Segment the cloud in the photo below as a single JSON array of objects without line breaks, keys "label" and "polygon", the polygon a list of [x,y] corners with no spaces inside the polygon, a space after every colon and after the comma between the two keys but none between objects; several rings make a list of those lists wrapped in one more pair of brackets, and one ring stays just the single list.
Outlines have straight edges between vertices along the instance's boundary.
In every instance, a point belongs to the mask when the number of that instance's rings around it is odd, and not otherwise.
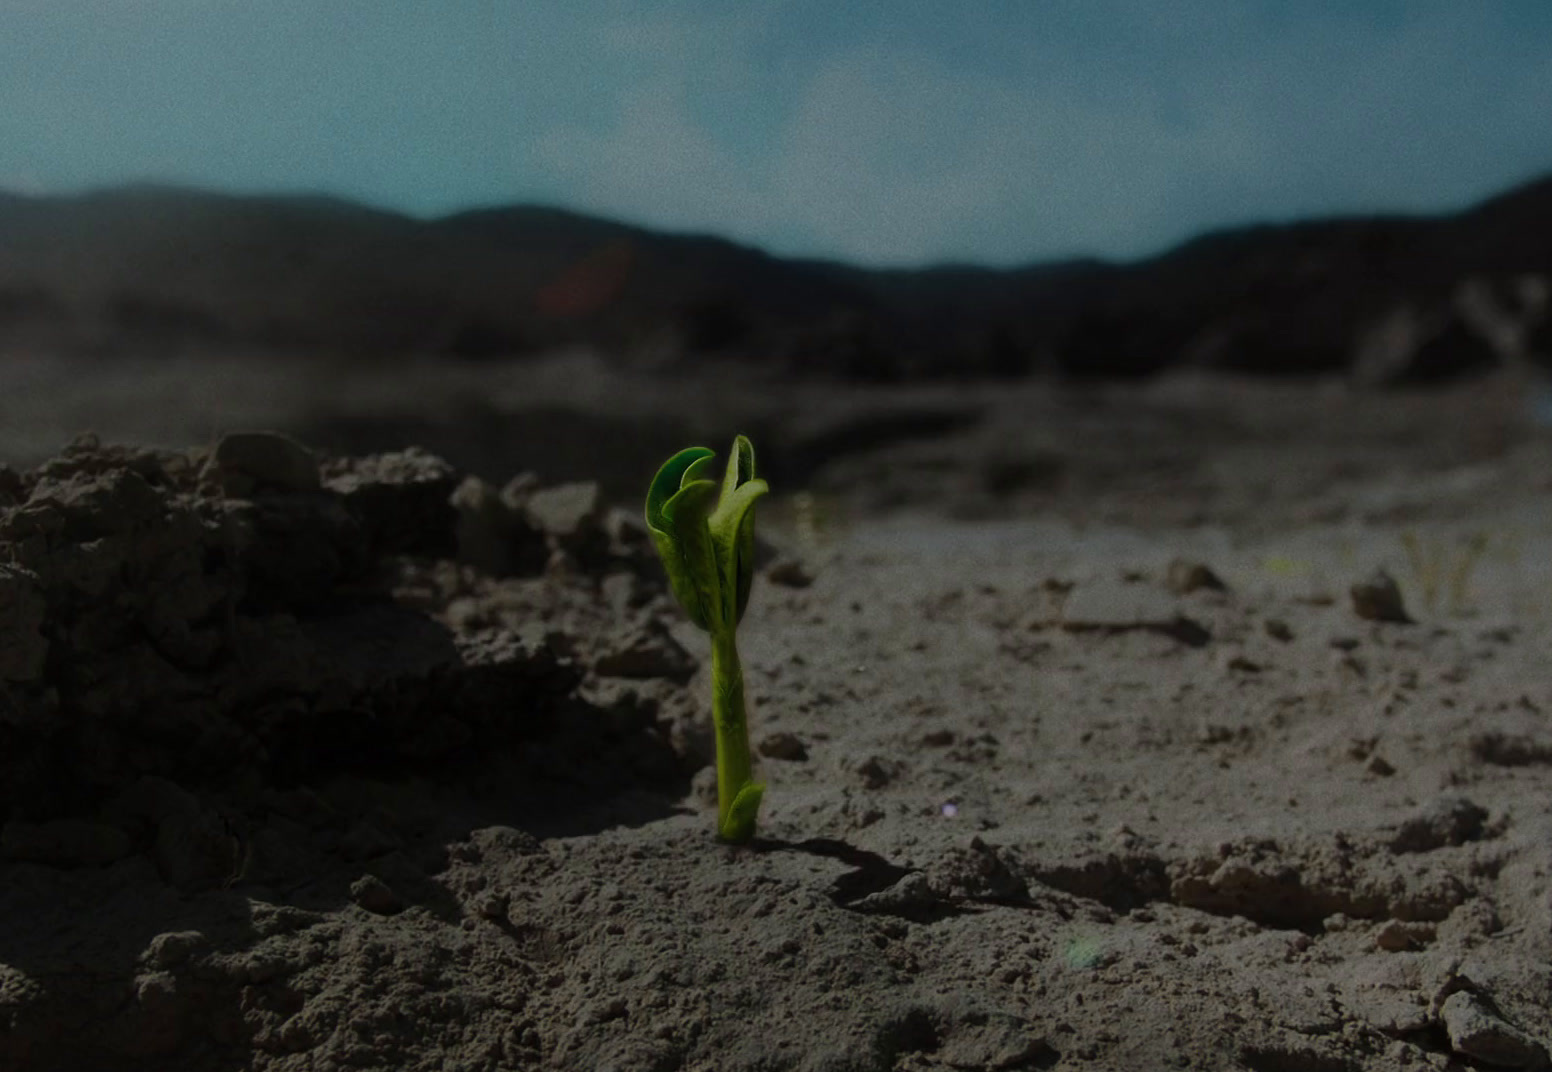
[{"label": "cloud", "polygon": [[1005,264],[1076,254],[1143,256],[1203,229],[1253,220],[1389,208],[1430,212],[1455,207],[1552,166],[1551,8],[1543,4],[1373,4],[1104,0],[956,7],[931,0],[845,5],[816,0],[730,5],[704,0],[579,0],[563,5],[385,0],[366,6],[275,0],[261,12],[236,0],[0,0],[0,176],[60,189],[153,177],[236,188],[321,188],[415,211],[442,212],[477,202],[541,200],[675,230],[715,231],[783,252],[899,265],[953,259]]},{"label": "cloud", "polygon": [[[1552,112],[1552,59],[1512,47],[1516,27],[1451,5],[1418,4],[1383,10],[1182,3],[1164,14],[1145,5],[1101,2],[1097,8],[1041,8],[1051,14],[960,28],[903,4],[894,23],[861,22],[827,39],[774,38],[778,21],[709,23],[700,18],[618,19],[603,30],[603,46],[632,68],[608,122],[556,125],[538,140],[542,161],[562,173],[585,207],[679,228],[716,229],[797,252],[892,265],[956,258],[1004,264],[1069,254],[1144,255],[1205,228],[1261,219],[1392,208],[1435,210],[1460,205],[1552,163],[1544,117]],[[717,118],[716,102],[752,82],[781,99],[742,140]],[[762,46],[805,57],[784,67],[785,83],[762,61]]]}]

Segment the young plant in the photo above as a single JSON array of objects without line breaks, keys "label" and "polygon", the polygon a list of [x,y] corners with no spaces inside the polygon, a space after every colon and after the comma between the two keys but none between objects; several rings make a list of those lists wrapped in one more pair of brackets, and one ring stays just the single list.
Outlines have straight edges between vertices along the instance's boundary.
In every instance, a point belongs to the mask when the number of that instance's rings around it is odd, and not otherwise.
[{"label": "young plant", "polygon": [[672,592],[693,623],[710,635],[718,800],[718,833],[726,842],[745,843],[753,837],[764,785],[753,782],[745,705],[744,680],[734,634],[748,602],[753,575],[754,545],[754,502],[769,491],[766,482],[755,477],[754,450],[746,436],[735,437],[720,490],[708,475],[716,454],[706,447],[685,448],[662,465],[649,487],[645,510],[647,526],[667,573]]}]

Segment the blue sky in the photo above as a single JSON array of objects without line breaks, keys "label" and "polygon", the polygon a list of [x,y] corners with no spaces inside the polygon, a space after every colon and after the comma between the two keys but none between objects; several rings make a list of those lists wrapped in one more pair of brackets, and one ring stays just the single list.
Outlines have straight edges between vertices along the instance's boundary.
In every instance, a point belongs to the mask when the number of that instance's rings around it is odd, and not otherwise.
[{"label": "blue sky", "polygon": [[790,2],[549,0],[0,0],[0,188],[52,193],[147,179],[243,191],[321,190],[423,215],[512,200],[555,204],[669,229],[717,232],[779,252],[897,265],[953,260],[1005,265],[1078,254],[1141,257],[1213,226],[1344,212],[1452,210],[1552,168],[1552,3],[1166,0],[794,0]]}]

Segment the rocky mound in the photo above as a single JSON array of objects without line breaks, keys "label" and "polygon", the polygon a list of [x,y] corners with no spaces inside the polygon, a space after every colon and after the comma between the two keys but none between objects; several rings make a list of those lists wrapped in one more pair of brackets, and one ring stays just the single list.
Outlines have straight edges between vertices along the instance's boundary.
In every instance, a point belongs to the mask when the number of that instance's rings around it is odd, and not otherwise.
[{"label": "rocky mound", "polygon": [[[473,758],[541,756],[536,773],[579,778],[611,795],[637,777],[661,780],[676,776],[676,755],[655,726],[650,705],[625,696],[605,704],[578,691],[597,666],[621,676],[682,676],[695,666],[668,638],[642,635],[641,608],[655,596],[639,532],[621,515],[603,511],[592,486],[541,488],[521,479],[498,494],[422,451],[320,462],[298,444],[277,435],[230,435],[212,450],[175,453],[106,446],[84,438],[32,473],[4,472],[0,606],[6,698],[0,755],[0,842],[7,857],[61,864],[100,863],[153,847],[178,886],[209,885],[252,874],[251,848],[278,796],[342,771],[455,777]],[[544,606],[569,600],[610,618],[587,640],[543,625]],[[514,589],[508,613],[466,613],[464,597],[493,583],[492,574],[533,580]],[[489,573],[459,563],[459,546]]]},{"label": "rocky mound", "polygon": [[699,355],[724,357],[784,371],[870,381],[1015,376],[1048,371],[1075,378],[1130,378],[1188,366],[1277,375],[1350,373],[1367,382],[1438,381],[1513,361],[1549,362],[1552,180],[1541,179],[1461,213],[1432,218],[1378,216],[1247,227],[1212,233],[1132,264],[1083,260],[997,269],[955,265],[883,270],[778,257],[713,236],[671,235],[554,209],[512,205],[424,221],[325,198],[242,197],[142,186],[69,198],[0,197],[0,347],[108,353],[215,347],[308,355],[436,354],[473,359],[502,358],[579,344],[671,364]]}]

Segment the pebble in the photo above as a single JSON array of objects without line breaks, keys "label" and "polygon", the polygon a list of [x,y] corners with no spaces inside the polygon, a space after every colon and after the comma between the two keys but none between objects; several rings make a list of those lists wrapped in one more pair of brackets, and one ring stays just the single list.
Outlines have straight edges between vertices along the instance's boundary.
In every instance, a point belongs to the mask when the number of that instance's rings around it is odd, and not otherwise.
[{"label": "pebble", "polygon": [[1394,579],[1385,570],[1378,570],[1367,579],[1351,585],[1350,594],[1355,613],[1364,620],[1409,624],[1414,622],[1405,608],[1399,588]]},{"label": "pebble", "polygon": [[808,588],[813,582],[813,577],[800,560],[790,558],[783,558],[775,562],[767,572],[767,578],[772,584],[795,589]]},{"label": "pebble", "polygon": [[1548,1056],[1544,1047],[1528,1034],[1498,1017],[1477,994],[1461,989],[1449,996],[1440,1009],[1440,1015],[1454,1052],[1484,1063],[1507,1068],[1542,1068],[1548,1063]]},{"label": "pebble", "polygon": [[603,653],[594,661],[594,669],[600,676],[638,679],[662,678],[685,684],[694,674],[698,665],[694,657],[667,632],[660,629],[642,628],[631,633],[610,650]]},{"label": "pebble", "polygon": [[381,879],[373,875],[362,875],[350,885],[350,896],[352,901],[365,910],[378,915],[393,915],[403,910],[404,904],[398,894]]},{"label": "pebble", "polygon": [[757,745],[758,752],[765,757],[794,762],[806,761],[808,757],[806,747],[800,738],[790,732],[781,731],[766,735]]},{"label": "pebble", "polygon": [[322,488],[318,460],[311,451],[287,436],[272,432],[238,432],[222,436],[211,456],[207,469],[219,477],[222,489],[230,497],[245,497],[257,489],[266,487],[294,491],[316,491]]},{"label": "pebble", "polygon": [[594,482],[581,482],[558,485],[533,491],[529,494],[524,505],[527,515],[542,531],[563,542],[573,539],[601,522],[602,501],[599,486]]},{"label": "pebble", "polygon": [[1210,567],[1198,561],[1176,558],[1169,563],[1166,574],[1166,586],[1178,596],[1201,590],[1225,591],[1228,587]]}]

